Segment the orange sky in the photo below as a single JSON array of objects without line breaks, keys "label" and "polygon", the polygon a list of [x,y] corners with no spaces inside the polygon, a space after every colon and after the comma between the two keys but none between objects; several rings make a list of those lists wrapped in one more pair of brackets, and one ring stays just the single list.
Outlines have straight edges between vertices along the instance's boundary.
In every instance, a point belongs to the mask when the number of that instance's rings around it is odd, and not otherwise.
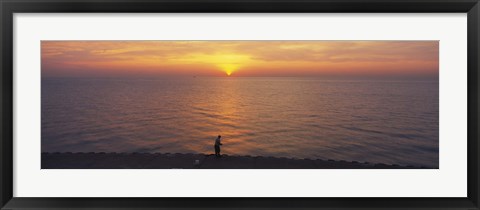
[{"label": "orange sky", "polygon": [[89,77],[102,76],[156,76],[173,75],[196,76],[225,76],[229,74],[233,76],[385,76],[438,77],[439,55],[439,41],[42,41],[41,45],[42,55],[42,76],[49,77],[78,77],[85,76]]}]

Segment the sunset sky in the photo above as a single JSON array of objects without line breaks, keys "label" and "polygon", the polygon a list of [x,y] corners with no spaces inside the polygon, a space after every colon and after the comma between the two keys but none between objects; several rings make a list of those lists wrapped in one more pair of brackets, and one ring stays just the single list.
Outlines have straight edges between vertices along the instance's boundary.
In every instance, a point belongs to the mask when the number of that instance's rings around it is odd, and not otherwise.
[{"label": "sunset sky", "polygon": [[42,77],[86,77],[151,76],[298,76],[397,76],[438,78],[439,69],[439,41],[41,41],[42,67]]}]

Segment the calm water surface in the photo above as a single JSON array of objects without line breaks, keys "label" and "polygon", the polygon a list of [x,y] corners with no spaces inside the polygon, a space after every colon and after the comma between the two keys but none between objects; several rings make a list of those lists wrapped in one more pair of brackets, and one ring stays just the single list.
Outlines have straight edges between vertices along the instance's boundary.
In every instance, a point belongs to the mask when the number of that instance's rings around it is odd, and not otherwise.
[{"label": "calm water surface", "polygon": [[438,82],[424,81],[405,81],[327,80],[312,78],[185,78],[151,79],[63,79],[43,78],[42,83],[42,152],[112,152],[213,153],[214,138],[219,134],[223,136],[222,154],[329,159],[438,167],[439,120],[439,95]]}]

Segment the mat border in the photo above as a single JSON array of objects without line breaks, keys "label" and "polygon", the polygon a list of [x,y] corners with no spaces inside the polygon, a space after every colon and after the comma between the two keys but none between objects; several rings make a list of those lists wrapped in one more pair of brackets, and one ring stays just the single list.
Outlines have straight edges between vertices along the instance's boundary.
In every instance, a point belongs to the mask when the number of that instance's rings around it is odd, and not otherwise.
[{"label": "mat border", "polygon": [[[480,8],[478,0],[335,0],[194,0],[53,0],[0,0],[1,19],[0,30],[1,47],[0,63],[2,70],[0,77],[1,118],[0,171],[0,209],[121,209],[240,209],[262,210],[279,208],[300,210],[305,209],[369,209],[373,208],[390,209],[479,209],[479,158],[480,148],[478,143],[479,131],[478,123],[479,115],[478,98],[479,82],[479,16]],[[13,67],[13,13],[207,13],[360,13],[467,13],[468,23],[468,155],[468,185],[466,198],[17,198],[13,197]]]}]

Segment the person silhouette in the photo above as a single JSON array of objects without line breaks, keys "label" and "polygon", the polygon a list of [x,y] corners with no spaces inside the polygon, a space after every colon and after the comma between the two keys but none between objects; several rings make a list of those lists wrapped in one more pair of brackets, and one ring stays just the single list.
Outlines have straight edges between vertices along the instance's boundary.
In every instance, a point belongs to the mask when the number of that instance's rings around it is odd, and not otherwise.
[{"label": "person silhouette", "polygon": [[217,157],[221,157],[220,152],[220,146],[222,145],[221,141],[221,137],[219,134],[217,138],[216,138],[214,146],[215,150],[215,156]]}]

